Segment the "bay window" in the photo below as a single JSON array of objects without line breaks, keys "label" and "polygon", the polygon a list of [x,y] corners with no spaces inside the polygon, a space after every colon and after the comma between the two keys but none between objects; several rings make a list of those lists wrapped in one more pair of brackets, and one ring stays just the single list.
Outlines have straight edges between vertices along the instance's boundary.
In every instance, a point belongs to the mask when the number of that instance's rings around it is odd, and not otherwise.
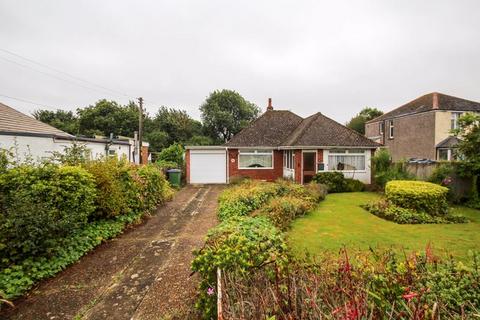
[{"label": "bay window", "polygon": [[239,150],[239,156],[238,163],[239,169],[273,169],[273,150],[254,150]]},{"label": "bay window", "polygon": [[328,161],[328,166],[329,170],[342,171],[364,171],[366,168],[365,154],[365,150],[361,149],[333,149],[329,152]]}]

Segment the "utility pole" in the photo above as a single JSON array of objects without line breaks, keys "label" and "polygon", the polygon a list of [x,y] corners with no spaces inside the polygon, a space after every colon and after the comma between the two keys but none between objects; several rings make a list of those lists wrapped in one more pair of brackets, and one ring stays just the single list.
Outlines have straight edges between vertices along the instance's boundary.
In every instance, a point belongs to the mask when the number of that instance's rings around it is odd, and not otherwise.
[{"label": "utility pole", "polygon": [[141,164],[142,160],[142,151],[143,131],[143,98],[141,97],[138,98],[139,108],[139,122],[138,139],[139,155],[138,153],[139,159],[139,164]]}]

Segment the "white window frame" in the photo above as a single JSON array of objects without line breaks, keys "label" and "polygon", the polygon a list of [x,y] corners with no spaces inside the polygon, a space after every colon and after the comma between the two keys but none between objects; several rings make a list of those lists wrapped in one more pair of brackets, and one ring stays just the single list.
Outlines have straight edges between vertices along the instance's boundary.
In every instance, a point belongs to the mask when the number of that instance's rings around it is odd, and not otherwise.
[{"label": "white window frame", "polygon": [[451,130],[459,129],[458,128],[458,120],[463,114],[463,112],[452,112],[451,115]]},{"label": "white window frame", "polygon": [[394,127],[393,120],[389,120],[389,139],[393,139],[394,137]]},{"label": "white window frame", "polygon": [[379,133],[382,137],[384,134],[384,121],[380,121],[382,122],[379,122]]},{"label": "white window frame", "polygon": [[[266,152],[265,153],[266,149],[253,149],[243,150],[242,152],[241,148],[238,153],[237,161],[239,170],[259,170],[270,169],[274,169],[274,161],[273,150],[268,150],[270,151]],[[271,156],[271,160],[272,166],[270,167],[241,167],[240,164],[240,159],[241,155],[265,155],[265,156],[269,155]],[[263,150],[260,153],[259,150]]]},{"label": "white window frame", "polygon": [[[367,149],[348,149],[346,148],[341,150],[343,152],[340,152],[340,149],[332,149],[328,151],[327,157],[328,171],[336,171],[344,173],[363,173],[367,172],[367,155],[366,153],[370,151]],[[363,156],[364,160],[364,169],[352,170],[343,170],[331,169],[330,158],[330,156]]]},{"label": "white window frame", "polygon": [[293,170],[295,166],[295,157],[294,150],[284,150],[284,159],[283,166],[284,168]]}]

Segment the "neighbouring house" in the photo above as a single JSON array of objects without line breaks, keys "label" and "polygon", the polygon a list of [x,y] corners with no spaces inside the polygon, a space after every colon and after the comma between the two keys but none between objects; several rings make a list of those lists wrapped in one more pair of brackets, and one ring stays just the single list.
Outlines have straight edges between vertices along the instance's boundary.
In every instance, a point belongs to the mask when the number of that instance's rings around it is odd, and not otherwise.
[{"label": "neighbouring house", "polygon": [[369,138],[384,145],[390,152],[394,161],[407,160],[411,158],[437,160],[454,160],[456,146],[459,140],[451,134],[451,130],[458,128],[458,120],[461,115],[467,112],[480,112],[480,103],[435,92],[427,94],[416,99],[366,123],[365,128],[365,135]]},{"label": "neighbouring house", "polygon": [[[50,158],[53,152],[63,152],[66,147],[71,145],[75,142],[86,146],[89,151],[90,159],[96,159],[106,156],[115,156],[119,158],[126,157],[129,161],[138,163],[138,156],[135,160],[135,143],[133,139],[126,138],[114,139],[77,137],[55,128],[20,112],[4,104],[0,103],[0,149],[10,150],[17,161],[21,162],[27,159],[31,159],[34,161],[39,161]],[[143,142],[142,163],[147,163],[148,153],[148,143]]]},{"label": "neighbouring house", "polygon": [[358,179],[370,185],[371,181],[370,159],[372,154],[379,144],[319,113],[303,118],[288,110],[273,110],[270,98],[266,112],[222,146],[186,146],[186,168],[187,182],[192,184],[213,183],[227,183],[236,177],[247,177],[260,180],[273,181],[279,178],[291,179],[299,183],[308,183],[317,172],[330,171],[340,171],[347,177]]}]

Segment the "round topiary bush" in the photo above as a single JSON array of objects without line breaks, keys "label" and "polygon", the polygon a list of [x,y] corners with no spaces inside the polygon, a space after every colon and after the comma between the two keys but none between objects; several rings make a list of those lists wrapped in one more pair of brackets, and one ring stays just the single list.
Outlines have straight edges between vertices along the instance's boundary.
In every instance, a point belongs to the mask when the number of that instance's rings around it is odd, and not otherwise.
[{"label": "round topiary bush", "polygon": [[385,194],[388,201],[393,204],[400,207],[427,213],[431,215],[444,215],[448,213],[448,201],[447,203],[448,188],[427,182],[419,181],[395,180],[387,183],[385,189]]}]

